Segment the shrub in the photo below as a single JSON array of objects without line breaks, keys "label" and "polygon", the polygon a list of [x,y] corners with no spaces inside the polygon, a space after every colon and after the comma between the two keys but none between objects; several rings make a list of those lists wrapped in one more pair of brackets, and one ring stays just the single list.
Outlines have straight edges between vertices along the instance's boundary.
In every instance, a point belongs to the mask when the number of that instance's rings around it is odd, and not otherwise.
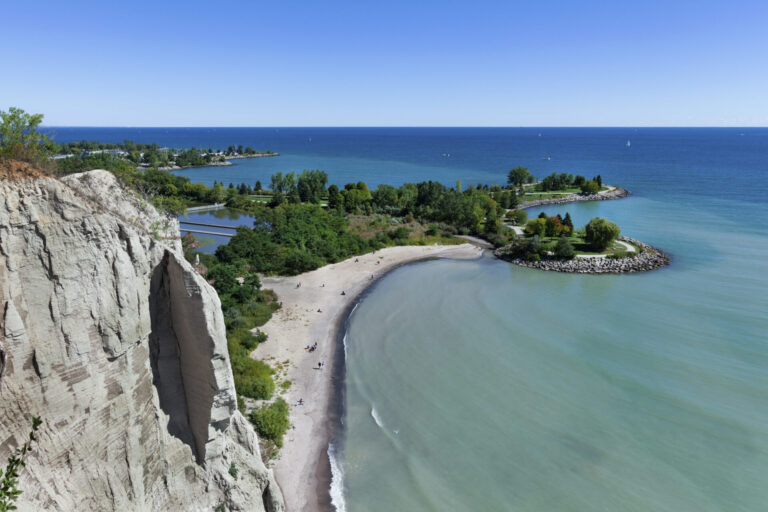
[{"label": "shrub", "polygon": [[532,262],[536,262],[541,261],[541,257],[538,253],[532,252],[530,252],[525,255],[525,261]]},{"label": "shrub", "polygon": [[18,489],[18,484],[19,470],[26,465],[24,460],[28,452],[32,450],[32,443],[37,440],[36,433],[43,421],[38,417],[33,417],[32,429],[22,446],[12,451],[8,458],[7,466],[4,471],[0,469],[0,510],[4,511],[17,509],[15,503],[22,491]]},{"label": "shrub", "polygon": [[554,253],[557,258],[564,259],[571,259],[575,256],[575,252],[573,247],[566,237],[560,237],[555,247]]},{"label": "shrub", "polygon": [[266,363],[252,359],[244,349],[238,346],[234,352],[230,346],[231,362],[236,390],[238,394],[255,399],[266,399],[270,398],[274,390],[275,385],[272,376],[273,371]]},{"label": "shrub", "polygon": [[277,447],[281,447],[284,433],[290,426],[288,404],[281,398],[277,398],[273,403],[254,410],[250,413],[249,418],[253,424],[258,434],[274,442]]}]

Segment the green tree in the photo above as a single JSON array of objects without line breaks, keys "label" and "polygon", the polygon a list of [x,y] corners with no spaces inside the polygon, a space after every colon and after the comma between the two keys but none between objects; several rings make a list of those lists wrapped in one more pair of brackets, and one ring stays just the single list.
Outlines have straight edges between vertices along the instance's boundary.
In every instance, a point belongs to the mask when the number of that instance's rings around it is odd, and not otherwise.
[{"label": "green tree", "polygon": [[338,187],[335,185],[331,185],[328,189],[328,199],[330,208],[335,209],[342,211],[344,210],[343,197],[340,195]]},{"label": "green tree", "polygon": [[536,235],[540,237],[545,236],[546,230],[546,218],[537,218],[535,219],[529,220],[525,228],[525,232],[531,235]]},{"label": "green tree", "polygon": [[572,232],[574,226],[570,215],[567,211],[565,217],[562,222],[564,226],[568,226]]},{"label": "green tree", "polygon": [[515,225],[520,226],[527,224],[528,216],[526,210],[514,210],[512,213],[512,219]]},{"label": "green tree", "polygon": [[595,194],[599,192],[600,188],[597,182],[593,180],[590,180],[580,187],[583,194]]},{"label": "green tree", "polygon": [[484,231],[486,235],[497,234],[501,231],[502,224],[499,218],[497,213],[497,209],[496,205],[492,203],[487,213],[484,227]]},{"label": "green tree", "polygon": [[326,172],[318,170],[311,171],[305,170],[299,175],[297,184],[298,192],[301,202],[319,203],[321,197],[325,192],[325,188],[328,180],[328,176]]},{"label": "green tree", "polygon": [[530,175],[530,173],[527,168],[518,166],[509,171],[508,176],[508,183],[516,186],[520,186],[526,182]]},{"label": "green tree", "polygon": [[566,237],[563,236],[558,239],[554,251],[554,253],[557,258],[564,259],[571,259],[575,256],[575,252],[573,246]]},{"label": "green tree", "polygon": [[43,119],[43,114],[28,114],[24,110],[11,106],[8,111],[0,111],[0,156],[22,160],[37,164],[44,162],[50,154],[54,152],[55,146],[46,135],[39,133],[37,129]]},{"label": "green tree", "polygon": [[213,188],[211,192],[211,200],[215,203],[220,203],[224,202],[227,197],[226,191],[221,183],[216,183]]},{"label": "green tree", "polygon": [[620,230],[619,226],[612,222],[607,221],[605,218],[592,218],[585,228],[585,241],[592,246],[595,251],[604,251],[620,234]]}]

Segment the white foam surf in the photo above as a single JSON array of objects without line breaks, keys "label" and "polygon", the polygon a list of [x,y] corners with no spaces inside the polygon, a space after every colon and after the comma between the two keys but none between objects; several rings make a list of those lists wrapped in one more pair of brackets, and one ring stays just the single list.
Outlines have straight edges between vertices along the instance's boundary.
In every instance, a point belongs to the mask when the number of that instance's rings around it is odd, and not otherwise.
[{"label": "white foam surf", "polygon": [[379,427],[383,429],[384,429],[383,423],[382,422],[378,416],[376,410],[372,406],[371,411],[371,415],[374,420]]},{"label": "white foam surf", "polygon": [[331,443],[328,448],[328,452],[331,470],[331,481],[330,490],[331,504],[336,512],[346,512],[346,504],[344,496],[344,472],[338,459],[334,445]]}]

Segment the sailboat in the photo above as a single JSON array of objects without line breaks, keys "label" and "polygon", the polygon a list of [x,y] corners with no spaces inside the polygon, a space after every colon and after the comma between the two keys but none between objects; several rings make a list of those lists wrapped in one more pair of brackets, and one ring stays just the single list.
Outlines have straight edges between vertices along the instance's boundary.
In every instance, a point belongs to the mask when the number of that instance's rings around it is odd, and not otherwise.
[{"label": "sailboat", "polygon": [[627,140],[626,145],[626,147],[630,147],[631,145],[630,140]]}]

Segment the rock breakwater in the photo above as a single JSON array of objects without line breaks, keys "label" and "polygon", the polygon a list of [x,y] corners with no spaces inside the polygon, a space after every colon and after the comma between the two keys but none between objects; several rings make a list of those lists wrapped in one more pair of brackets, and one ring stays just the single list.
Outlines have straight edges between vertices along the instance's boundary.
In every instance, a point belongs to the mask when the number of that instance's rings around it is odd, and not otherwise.
[{"label": "rock breakwater", "polygon": [[630,253],[624,258],[597,257],[587,258],[575,258],[570,260],[546,259],[539,261],[527,261],[522,258],[509,255],[510,246],[502,247],[493,252],[495,256],[516,265],[550,271],[573,273],[584,273],[595,274],[610,273],[614,274],[623,273],[643,272],[657,269],[669,264],[671,257],[659,249],[634,239],[622,236],[620,240],[634,244],[640,248],[639,253]]},{"label": "rock breakwater", "polygon": [[613,200],[627,197],[631,194],[628,190],[616,187],[615,189],[603,193],[593,194],[573,194],[563,198],[543,199],[522,202],[517,209],[526,209],[540,206],[566,204],[567,203],[587,201],[598,201]]}]

